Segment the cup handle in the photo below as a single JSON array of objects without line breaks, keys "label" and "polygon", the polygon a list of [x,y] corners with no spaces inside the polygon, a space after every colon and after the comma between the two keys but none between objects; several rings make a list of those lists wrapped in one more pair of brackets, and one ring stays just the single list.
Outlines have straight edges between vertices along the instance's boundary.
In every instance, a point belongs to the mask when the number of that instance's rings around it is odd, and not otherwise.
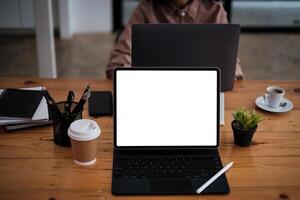
[{"label": "cup handle", "polygon": [[271,94],[267,93],[262,97],[264,97],[264,101],[269,104],[268,99],[270,95]]}]

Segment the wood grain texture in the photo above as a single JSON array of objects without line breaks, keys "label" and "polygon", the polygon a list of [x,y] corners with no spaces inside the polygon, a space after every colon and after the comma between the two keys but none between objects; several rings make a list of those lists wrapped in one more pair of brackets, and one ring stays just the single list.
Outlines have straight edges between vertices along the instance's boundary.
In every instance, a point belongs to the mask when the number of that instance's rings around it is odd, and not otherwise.
[{"label": "wood grain texture", "polygon": [[[225,126],[221,126],[221,144],[219,149],[223,164],[234,160],[234,166],[227,174],[231,189],[231,193],[227,195],[211,195],[199,196],[195,195],[177,196],[112,196],[111,191],[111,176],[113,144],[113,125],[111,117],[92,118],[88,116],[86,106],[83,114],[83,118],[90,118],[96,121],[101,127],[102,133],[98,142],[97,161],[96,165],[89,167],[81,167],[74,164],[72,158],[71,149],[57,146],[53,143],[52,127],[48,126],[11,132],[0,129],[0,199],[98,199],[102,200],[111,199],[149,199],[153,200],[160,199],[228,199],[300,199],[300,93],[293,92],[295,88],[300,88],[300,81],[236,81],[234,90],[225,93]],[[45,85],[57,101],[64,100],[69,89],[74,90],[78,98],[85,87],[89,82],[93,90],[112,90],[112,82],[108,80],[90,80],[86,79],[74,80],[66,80],[27,78],[1,78],[0,83],[0,88],[13,87],[27,87]],[[234,145],[232,131],[230,125],[232,118],[232,112],[239,107],[245,107],[249,109],[255,109],[263,115],[264,121],[260,124],[253,141],[251,147],[242,148]],[[267,85],[279,85],[287,89],[286,97],[294,103],[294,109],[287,113],[275,114],[262,111],[255,107],[254,100],[258,94],[263,94]]]}]

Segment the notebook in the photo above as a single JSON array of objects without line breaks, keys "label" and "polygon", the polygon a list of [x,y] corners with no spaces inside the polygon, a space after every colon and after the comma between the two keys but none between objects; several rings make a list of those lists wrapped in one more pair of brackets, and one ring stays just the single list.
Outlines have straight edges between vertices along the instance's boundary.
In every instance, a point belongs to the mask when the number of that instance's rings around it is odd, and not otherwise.
[{"label": "notebook", "polygon": [[1,93],[0,100],[0,118],[3,119],[20,119],[27,118],[31,119],[33,116],[43,97],[42,93],[39,91],[28,90],[12,89],[3,89],[5,90]]},{"label": "notebook", "polygon": [[[34,112],[31,118],[19,118],[5,117],[1,118],[0,116],[0,125],[20,124],[29,123],[44,122],[49,120],[49,116],[48,107],[46,101],[46,100],[43,96],[37,105],[37,107]],[[28,88],[22,88],[18,90],[27,91],[34,91],[38,92],[43,87],[32,87]],[[0,95],[1,97],[5,89],[0,89]]]}]

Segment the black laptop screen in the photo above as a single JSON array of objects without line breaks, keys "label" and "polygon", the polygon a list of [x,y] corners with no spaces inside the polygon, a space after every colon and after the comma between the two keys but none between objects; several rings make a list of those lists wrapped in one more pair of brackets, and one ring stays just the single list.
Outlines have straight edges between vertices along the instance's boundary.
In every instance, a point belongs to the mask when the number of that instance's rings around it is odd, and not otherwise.
[{"label": "black laptop screen", "polygon": [[215,69],[155,69],[135,69],[116,69],[115,74],[115,141],[117,147],[158,147],[181,146],[188,147],[195,146],[214,147],[218,145],[218,104],[219,92],[218,71]]}]

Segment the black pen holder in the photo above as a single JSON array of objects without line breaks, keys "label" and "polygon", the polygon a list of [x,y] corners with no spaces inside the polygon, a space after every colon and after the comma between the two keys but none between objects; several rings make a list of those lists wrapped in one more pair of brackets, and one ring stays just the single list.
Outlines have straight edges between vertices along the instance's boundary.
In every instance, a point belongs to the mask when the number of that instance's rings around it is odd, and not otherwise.
[{"label": "black pen holder", "polygon": [[[76,120],[81,119],[82,119],[82,113],[83,109],[80,111],[76,113],[71,113],[65,112],[65,107],[66,101],[61,101],[63,102],[58,102],[57,105],[58,109],[61,111],[62,115],[57,114],[57,113],[52,110],[53,125],[53,129],[54,141],[57,145],[65,147],[70,147],[71,145],[70,137],[68,135],[68,129],[71,123]],[[75,109],[74,108],[78,103],[76,102],[72,102],[70,111],[71,110]]]}]

